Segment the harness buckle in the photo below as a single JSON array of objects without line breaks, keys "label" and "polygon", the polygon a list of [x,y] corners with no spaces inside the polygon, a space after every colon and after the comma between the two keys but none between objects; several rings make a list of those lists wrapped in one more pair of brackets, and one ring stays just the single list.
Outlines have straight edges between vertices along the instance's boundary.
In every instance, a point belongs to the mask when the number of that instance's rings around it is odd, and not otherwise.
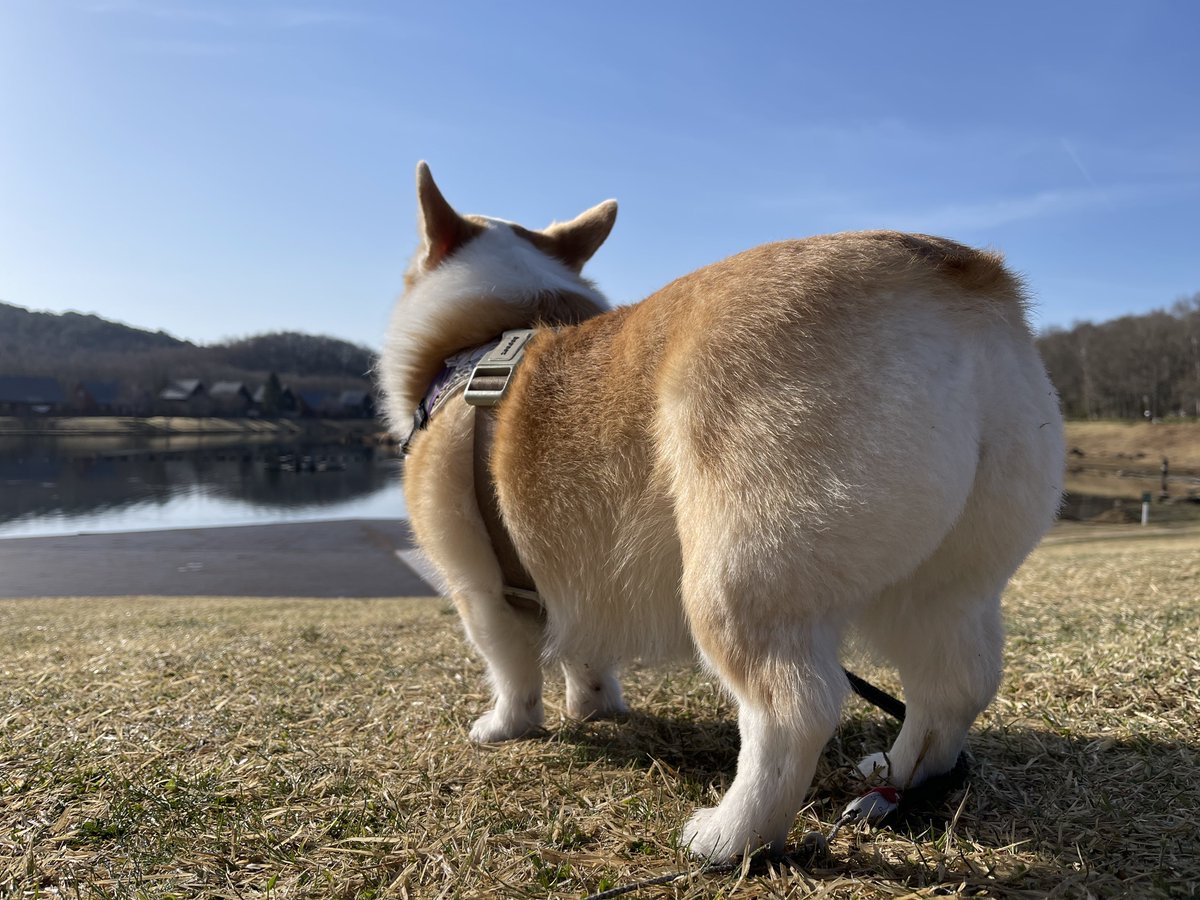
[{"label": "harness buckle", "polygon": [[475,366],[467,382],[464,398],[468,405],[491,407],[498,404],[511,383],[512,376],[523,357],[526,346],[533,333],[529,328],[504,332],[497,346],[484,355]]}]

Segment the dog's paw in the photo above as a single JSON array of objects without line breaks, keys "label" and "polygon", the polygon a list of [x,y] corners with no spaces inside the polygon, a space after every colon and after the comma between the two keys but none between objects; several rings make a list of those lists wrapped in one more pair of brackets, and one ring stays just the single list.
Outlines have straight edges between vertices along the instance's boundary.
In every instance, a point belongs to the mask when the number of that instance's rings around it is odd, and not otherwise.
[{"label": "dog's paw", "polygon": [[521,738],[539,730],[541,722],[526,716],[517,717],[503,714],[500,710],[494,709],[476,720],[470,730],[470,741],[477,743],[496,743]]},{"label": "dog's paw", "polygon": [[886,752],[877,752],[862,759],[857,765],[858,772],[866,779],[875,782],[887,782],[890,772],[890,767]]},{"label": "dog's paw", "polygon": [[727,821],[728,816],[723,816],[721,807],[698,809],[680,832],[679,843],[695,857],[710,862],[723,862],[738,859],[772,843],[765,840],[754,830],[741,821]]},{"label": "dog's paw", "polygon": [[586,721],[617,718],[628,714],[629,710],[621,695],[619,687],[614,691],[601,686],[594,690],[568,691],[567,702],[567,713],[570,718]]},{"label": "dog's paw", "polygon": [[568,668],[566,687],[566,712],[570,718],[587,721],[591,720],[615,718],[627,714],[629,710],[623,698],[619,681],[613,673],[593,673],[588,677],[582,677]]}]

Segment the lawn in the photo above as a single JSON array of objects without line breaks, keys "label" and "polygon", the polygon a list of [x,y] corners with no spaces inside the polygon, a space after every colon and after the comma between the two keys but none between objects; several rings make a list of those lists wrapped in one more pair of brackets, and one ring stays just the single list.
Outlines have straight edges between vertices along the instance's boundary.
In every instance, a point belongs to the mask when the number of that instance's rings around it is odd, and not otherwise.
[{"label": "lawn", "polygon": [[[673,847],[673,837],[694,806],[713,804],[732,777],[738,745],[732,707],[710,680],[688,669],[635,669],[625,679],[634,715],[626,723],[568,723],[560,716],[561,685],[550,685],[546,736],[485,749],[467,744],[466,729],[487,702],[482,673],[445,602],[428,600],[295,600],[225,599],[18,600],[0,602],[0,897],[575,897],[673,872],[688,872],[670,885],[642,889],[638,897],[895,897],[961,893],[994,896],[1189,896],[1200,894],[1200,659],[1200,529],[1075,528],[1057,529],[1021,570],[1005,596],[1011,638],[1001,694],[972,732],[972,780],[925,816],[893,827],[842,832],[826,858],[803,868],[797,856],[731,873],[702,873]],[[884,715],[852,699],[792,836],[828,826],[857,789],[846,767],[896,732]],[[894,688],[887,675],[865,670]]]}]

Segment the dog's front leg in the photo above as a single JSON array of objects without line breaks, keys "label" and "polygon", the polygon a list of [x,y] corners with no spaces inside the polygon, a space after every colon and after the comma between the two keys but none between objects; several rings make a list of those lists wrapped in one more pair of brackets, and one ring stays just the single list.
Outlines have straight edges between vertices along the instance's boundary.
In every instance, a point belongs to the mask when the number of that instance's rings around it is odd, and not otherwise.
[{"label": "dog's front leg", "polygon": [[492,594],[457,594],[454,599],[469,638],[485,659],[493,691],[494,707],[474,723],[470,732],[471,740],[481,743],[492,743],[518,738],[540,728],[544,720],[542,689],[541,648],[544,630],[543,621],[535,614],[512,607],[500,593]]}]

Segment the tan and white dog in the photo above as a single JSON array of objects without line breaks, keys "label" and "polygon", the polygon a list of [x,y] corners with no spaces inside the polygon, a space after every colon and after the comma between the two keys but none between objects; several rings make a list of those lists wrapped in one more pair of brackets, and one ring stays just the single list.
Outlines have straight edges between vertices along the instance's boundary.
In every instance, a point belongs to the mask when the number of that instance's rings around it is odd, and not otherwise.
[{"label": "tan and white dog", "polygon": [[501,571],[473,489],[474,410],[458,394],[414,439],[405,474],[405,492],[416,540],[437,567],[491,676],[495,703],[471,728],[472,741],[493,742],[520,737],[543,724],[543,668],[562,666],[569,715],[586,719],[625,711],[617,675],[621,662],[697,653],[739,703],[740,750],[735,780],[718,807],[696,811],[679,840],[702,858],[728,858],[785,841],[848,690],[838,651],[851,630],[900,671],[909,714],[887,758],[891,783],[907,787],[952,769],[972,722],[998,689],[1002,658],[1001,590],[1056,516],[1065,450],[1057,399],[1030,337],[1022,288],[997,256],[939,238],[891,232],[844,233],[763,245],[687,275],[635,305],[612,308],[579,271],[610,233],[617,213],[612,200],[540,232],[496,219],[460,215],[447,204],[423,162],[416,171],[423,239],[389,329],[380,368],[392,426],[403,432],[446,357],[520,327],[536,330],[500,406],[488,463],[505,528],[540,593],[544,616],[505,602]]}]

